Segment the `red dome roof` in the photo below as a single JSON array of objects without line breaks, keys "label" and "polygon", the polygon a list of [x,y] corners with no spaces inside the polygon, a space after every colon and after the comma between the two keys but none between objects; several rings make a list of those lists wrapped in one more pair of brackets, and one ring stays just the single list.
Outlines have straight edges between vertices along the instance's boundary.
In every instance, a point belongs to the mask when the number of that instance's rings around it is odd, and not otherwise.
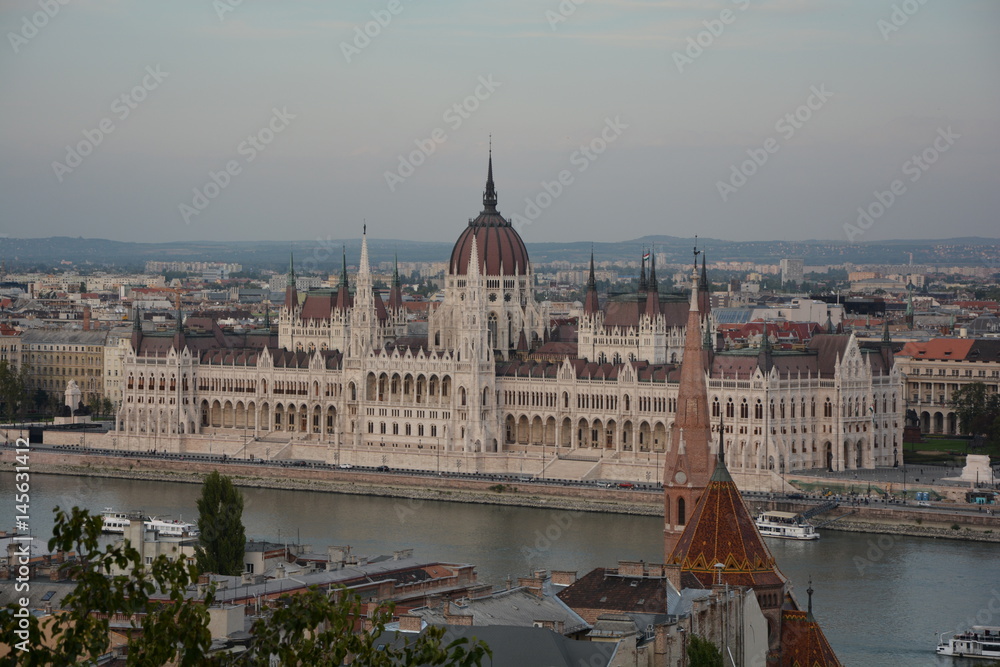
[{"label": "red dome roof", "polygon": [[497,200],[492,175],[492,160],[490,156],[487,182],[484,194],[484,210],[468,226],[462,233],[454,246],[449,265],[449,273],[453,275],[467,275],[472,246],[472,238],[476,239],[480,274],[493,276],[506,275],[525,275],[528,271],[528,254],[522,239],[510,223],[501,216],[496,207]]}]

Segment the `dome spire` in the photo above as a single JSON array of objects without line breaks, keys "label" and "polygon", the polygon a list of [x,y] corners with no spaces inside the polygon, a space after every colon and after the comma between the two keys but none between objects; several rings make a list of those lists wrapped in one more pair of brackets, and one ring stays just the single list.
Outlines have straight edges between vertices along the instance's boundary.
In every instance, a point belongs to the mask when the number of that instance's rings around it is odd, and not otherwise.
[{"label": "dome spire", "polygon": [[492,156],[492,141],[490,136],[490,140],[488,166],[488,175],[483,198],[484,209],[487,211],[496,211],[497,201],[497,196],[493,179]]}]

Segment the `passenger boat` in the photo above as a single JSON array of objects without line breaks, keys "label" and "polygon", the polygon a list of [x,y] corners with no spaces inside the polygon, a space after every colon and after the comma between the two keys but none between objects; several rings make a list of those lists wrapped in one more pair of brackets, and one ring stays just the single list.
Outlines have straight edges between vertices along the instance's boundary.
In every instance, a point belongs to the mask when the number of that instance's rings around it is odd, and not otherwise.
[{"label": "passenger boat", "polygon": [[949,633],[942,633],[937,648],[938,655],[972,658],[979,658],[996,660],[1000,659],[1000,626],[980,626],[976,625],[963,632],[952,635],[949,639],[944,639]]},{"label": "passenger boat", "polygon": [[156,530],[160,535],[180,537],[184,536],[195,537],[200,534],[196,524],[175,520],[165,520],[145,515],[141,512],[136,511],[126,512],[118,512],[106,507],[102,513],[103,525],[102,530],[106,533],[124,534],[126,529],[133,520],[141,520],[147,530]]},{"label": "passenger boat", "polygon": [[780,511],[762,511],[755,517],[755,523],[761,535],[765,537],[772,537],[799,540],[812,540],[819,539],[820,535],[811,524],[799,514]]}]

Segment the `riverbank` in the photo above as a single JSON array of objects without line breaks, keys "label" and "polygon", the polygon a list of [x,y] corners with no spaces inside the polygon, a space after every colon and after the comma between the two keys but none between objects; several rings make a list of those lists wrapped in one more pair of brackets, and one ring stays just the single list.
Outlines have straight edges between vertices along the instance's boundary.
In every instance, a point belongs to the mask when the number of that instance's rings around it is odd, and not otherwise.
[{"label": "riverbank", "polygon": [[[236,485],[247,488],[266,488],[400,498],[414,502],[441,501],[647,516],[662,516],[662,497],[657,493],[631,490],[565,486],[535,482],[524,483],[416,475],[393,474],[389,484],[385,474],[359,471],[267,466],[244,464],[101,456],[36,450],[32,455],[32,473],[39,474],[98,477],[200,484],[205,476],[216,469],[232,478]],[[834,522],[821,527],[827,530],[990,542],[1000,542],[1000,517],[963,512],[927,511],[914,508],[875,506],[850,507],[842,506],[813,520],[818,524],[836,518]],[[752,511],[762,507],[800,511],[806,507],[798,502],[750,500]],[[2,463],[13,463],[13,452],[5,449],[0,456]]]}]

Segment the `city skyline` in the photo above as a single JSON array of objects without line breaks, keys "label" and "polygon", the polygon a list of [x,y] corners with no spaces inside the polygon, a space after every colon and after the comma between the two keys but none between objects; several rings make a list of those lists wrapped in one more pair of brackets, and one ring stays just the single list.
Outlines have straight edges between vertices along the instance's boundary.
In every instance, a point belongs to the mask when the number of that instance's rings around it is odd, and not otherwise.
[{"label": "city skyline", "polygon": [[375,237],[449,242],[476,213],[492,134],[499,210],[529,243],[587,239],[604,241],[658,234],[744,240],[771,238],[854,241],[996,235],[994,170],[1000,150],[995,121],[1000,104],[996,91],[982,85],[997,60],[999,8],[988,2],[927,3],[911,2],[667,2],[423,3],[389,0],[353,7],[300,4],[279,7],[227,1],[146,6],[96,0],[76,3],[14,2],[0,11],[7,52],[0,65],[7,90],[0,133],[6,221],[0,232],[12,237],[78,236],[137,241],[182,241],[244,239],[353,237],[365,219]]}]

